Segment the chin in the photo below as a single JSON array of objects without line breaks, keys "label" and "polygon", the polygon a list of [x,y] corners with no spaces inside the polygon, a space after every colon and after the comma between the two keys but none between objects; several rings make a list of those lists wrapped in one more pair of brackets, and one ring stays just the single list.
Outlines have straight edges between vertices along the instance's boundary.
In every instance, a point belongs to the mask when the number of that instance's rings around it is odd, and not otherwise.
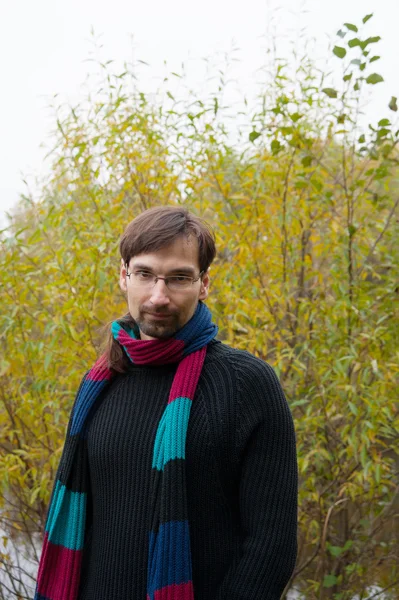
[{"label": "chin", "polygon": [[139,322],[138,324],[141,332],[148,336],[158,339],[166,339],[172,337],[176,332],[178,330],[177,327],[172,327],[166,328],[159,325],[155,325],[146,323]]}]

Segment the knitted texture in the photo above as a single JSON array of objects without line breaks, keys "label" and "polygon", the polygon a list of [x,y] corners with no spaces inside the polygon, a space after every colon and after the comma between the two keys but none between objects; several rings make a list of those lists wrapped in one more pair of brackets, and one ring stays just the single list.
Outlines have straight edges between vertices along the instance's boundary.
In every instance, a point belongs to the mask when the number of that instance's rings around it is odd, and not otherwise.
[{"label": "knitted texture", "polygon": [[[133,331],[125,329],[117,321],[112,324],[112,333],[134,365],[159,365],[179,363],[171,387],[167,405],[157,428],[152,460],[151,527],[149,534],[147,576],[147,600],[190,600],[194,599],[186,491],[185,460],[186,436],[191,407],[206,354],[206,346],[216,335],[217,329],[206,306],[200,301],[194,316],[174,337],[163,340],[139,340]],[[98,400],[114,378],[102,356],[83,379],[75,403],[46,521],[44,540],[34,600],[76,600],[78,595],[82,561],[82,552],[87,532],[86,525],[87,498],[90,492],[90,480],[86,451],[87,427],[99,404]]]},{"label": "knitted texture", "polygon": [[[297,526],[297,480],[296,445],[292,417],[277,376],[272,367],[249,353],[212,339],[209,344],[191,410],[187,432],[185,462],[193,583],[195,600],[278,600],[290,578],[295,565]],[[105,391],[87,432],[87,452],[92,494],[87,505],[88,535],[83,549],[82,572],[78,600],[146,600],[152,478],[152,462],[157,428],[167,405],[171,387],[178,365],[153,366],[130,364],[129,371],[118,377]]]}]

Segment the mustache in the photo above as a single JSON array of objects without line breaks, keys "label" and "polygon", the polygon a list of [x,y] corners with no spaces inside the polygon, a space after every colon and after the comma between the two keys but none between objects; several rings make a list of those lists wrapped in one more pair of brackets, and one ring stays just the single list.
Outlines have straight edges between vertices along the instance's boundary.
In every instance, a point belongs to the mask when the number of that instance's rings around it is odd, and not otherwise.
[{"label": "mustache", "polygon": [[149,308],[151,307],[142,306],[141,308],[140,306],[140,312],[142,312],[156,315],[171,316],[177,316],[178,312],[177,311],[173,311],[167,310],[167,311],[160,309],[154,309],[153,307]]}]

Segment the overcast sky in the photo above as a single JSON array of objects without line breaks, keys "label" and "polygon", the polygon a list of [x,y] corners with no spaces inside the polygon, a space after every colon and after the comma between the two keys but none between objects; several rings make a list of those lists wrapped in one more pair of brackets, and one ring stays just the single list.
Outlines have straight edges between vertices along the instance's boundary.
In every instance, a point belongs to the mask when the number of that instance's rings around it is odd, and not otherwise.
[{"label": "overcast sky", "polygon": [[283,52],[288,52],[289,43],[302,31],[307,37],[316,39],[315,55],[321,60],[328,55],[328,45],[343,22],[359,22],[365,14],[374,13],[374,18],[369,22],[370,34],[382,36],[378,52],[383,58],[376,65],[386,81],[375,88],[375,98],[368,108],[368,117],[378,116],[392,94],[399,96],[398,45],[399,4],[398,0],[277,0],[204,0],[197,2],[186,0],[152,0],[146,3],[123,0],[0,0],[0,64],[2,81],[0,99],[0,222],[5,211],[13,205],[24,190],[23,178],[46,173],[46,164],[42,161],[46,150],[40,146],[50,147],[49,133],[54,125],[54,119],[48,108],[52,96],[58,93],[62,99],[75,103],[83,96],[82,84],[93,65],[87,61],[91,51],[90,32],[92,27],[101,38],[105,57],[121,62],[141,59],[151,64],[143,72],[143,84],[151,88],[165,72],[162,61],[167,60],[169,70],[177,70],[184,61],[192,81],[203,79],[203,58],[229,51],[233,42],[240,50],[235,75],[243,89],[255,89],[255,70],[264,63],[265,35],[275,29]]}]

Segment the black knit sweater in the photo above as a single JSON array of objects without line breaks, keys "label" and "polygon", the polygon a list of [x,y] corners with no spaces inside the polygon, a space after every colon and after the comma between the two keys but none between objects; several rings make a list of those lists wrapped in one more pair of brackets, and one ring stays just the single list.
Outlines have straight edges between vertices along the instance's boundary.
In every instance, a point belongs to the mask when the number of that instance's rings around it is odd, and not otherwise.
[{"label": "black knit sweater", "polygon": [[[186,479],[195,600],[278,600],[293,571],[297,550],[297,488],[298,482],[294,426],[290,411],[276,375],[270,366],[246,352],[233,349],[214,340],[208,347],[207,355],[191,410],[186,443]],[[92,493],[88,507],[89,533],[84,547],[82,573],[78,600],[146,600],[149,501],[153,449],[156,430],[167,401],[176,365],[157,367],[132,365],[128,373],[118,376],[106,391],[89,426],[87,438]]]}]

